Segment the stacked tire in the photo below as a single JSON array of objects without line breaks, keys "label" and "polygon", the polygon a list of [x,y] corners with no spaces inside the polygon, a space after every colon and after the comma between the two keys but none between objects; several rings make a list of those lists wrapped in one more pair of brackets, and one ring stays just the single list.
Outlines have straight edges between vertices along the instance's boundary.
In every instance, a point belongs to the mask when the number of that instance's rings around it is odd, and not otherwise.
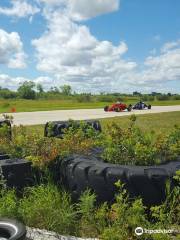
[{"label": "stacked tire", "polygon": [[2,178],[5,182],[5,183],[8,188],[14,188],[18,191],[21,191],[23,188],[32,184],[32,173],[31,164],[30,162],[23,159],[12,159],[9,155],[5,154],[1,154],[0,157],[0,179]]},{"label": "stacked tire", "polygon": [[[81,122],[79,121],[55,121],[51,122],[47,122],[44,129],[44,136],[47,137],[54,137],[63,138],[64,133],[65,129],[69,129],[70,127],[74,127],[79,128],[81,126]],[[90,127],[92,127],[95,131],[100,132],[101,132],[101,125],[99,121],[97,120],[85,120],[84,122],[83,120],[84,126],[84,131],[85,131]]]},{"label": "stacked tire", "polygon": [[62,164],[60,168],[60,175],[62,176],[63,182],[70,191],[74,200],[77,200],[83,192],[87,189],[91,189],[97,195],[97,199],[99,202],[104,201],[110,202],[114,200],[115,194],[117,193],[117,189],[115,183],[120,180],[124,184],[129,194],[130,198],[141,197],[145,205],[157,205],[161,203],[165,200],[166,196],[165,185],[166,187],[166,181],[169,179],[171,183],[171,187],[173,187],[175,183],[174,182],[173,177],[180,168],[180,161],[170,162],[169,163],[157,166],[129,166],[105,163],[102,160],[95,156],[94,157],[90,157],[79,155],[72,155],[72,156],[62,161]]}]

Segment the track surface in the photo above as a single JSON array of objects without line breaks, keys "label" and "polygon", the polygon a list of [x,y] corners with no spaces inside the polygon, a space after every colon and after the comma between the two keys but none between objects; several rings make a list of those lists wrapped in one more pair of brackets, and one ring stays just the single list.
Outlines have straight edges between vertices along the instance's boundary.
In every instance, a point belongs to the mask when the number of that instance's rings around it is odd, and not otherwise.
[{"label": "track surface", "polygon": [[31,125],[44,124],[48,121],[53,121],[62,120],[62,121],[71,119],[76,120],[97,119],[106,118],[117,117],[121,117],[133,114],[143,114],[158,113],[167,112],[180,111],[180,105],[176,105],[174,106],[153,106],[151,110],[134,110],[131,112],[106,112],[105,113],[103,109],[91,109],[69,110],[63,110],[49,111],[29,112],[25,112],[15,113],[9,114],[14,117],[14,125]]}]

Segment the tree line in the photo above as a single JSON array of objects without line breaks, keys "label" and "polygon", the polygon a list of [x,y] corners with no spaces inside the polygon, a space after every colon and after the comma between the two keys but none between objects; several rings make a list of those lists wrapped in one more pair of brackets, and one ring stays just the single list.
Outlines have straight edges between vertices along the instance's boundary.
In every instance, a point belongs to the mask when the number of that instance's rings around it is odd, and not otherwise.
[{"label": "tree line", "polygon": [[27,81],[20,84],[20,85],[16,91],[11,90],[7,88],[1,88],[0,86],[0,98],[3,99],[27,99],[31,100],[38,99],[74,99],[74,98],[79,102],[88,102],[95,101],[108,102],[112,102],[117,100],[122,101],[128,98],[128,97],[136,99],[140,99],[144,101],[165,100],[180,100],[180,94],[175,94],[169,93],[165,94],[157,92],[153,92],[148,94],[144,94],[136,91],[131,94],[119,93],[102,93],[94,95],[90,93],[76,93],[72,88],[70,85],[64,85],[57,87],[52,87],[48,90],[45,91],[45,90],[42,84],[35,84],[35,83],[31,81]]}]

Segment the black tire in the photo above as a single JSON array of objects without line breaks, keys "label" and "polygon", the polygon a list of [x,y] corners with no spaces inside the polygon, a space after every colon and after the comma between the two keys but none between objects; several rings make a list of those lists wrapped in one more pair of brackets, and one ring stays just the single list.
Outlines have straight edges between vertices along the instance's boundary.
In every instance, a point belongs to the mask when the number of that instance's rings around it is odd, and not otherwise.
[{"label": "black tire", "polygon": [[92,120],[90,121],[86,121],[87,125],[91,126],[92,127],[97,131],[102,132],[102,130],[101,126],[100,121],[96,120]]},{"label": "black tire", "polygon": [[104,109],[105,112],[107,112],[109,108],[109,106],[105,106]]},{"label": "black tire", "polygon": [[115,108],[114,111],[116,112],[120,112],[120,109],[119,108]]},{"label": "black tire", "polygon": [[129,113],[130,112],[132,111],[132,105],[130,104],[127,109]]},{"label": "black tire", "polygon": [[180,170],[180,161],[176,162],[171,162],[163,165],[157,166],[125,166],[114,164],[105,163],[101,161],[97,157],[93,156],[88,157],[79,155],[74,155],[62,161],[60,172],[63,182],[67,188],[72,194],[73,199],[77,200],[80,196],[87,188],[92,189],[96,193],[98,201],[113,201],[117,190],[114,183],[120,180],[124,183],[126,188],[129,192],[130,198],[134,198],[139,196],[143,198],[143,203],[148,206],[149,205],[156,205],[161,203],[166,199],[165,188],[166,179],[170,179],[173,187],[173,182],[172,177],[179,168]]},{"label": "black tire", "polygon": [[26,236],[26,230],[25,226],[21,223],[15,220],[6,219],[2,218],[0,218],[0,239],[15,240],[24,240]]},{"label": "black tire", "polygon": [[8,154],[0,154],[0,161],[3,160],[5,160],[10,159],[10,155]]},{"label": "black tire", "polygon": [[151,105],[148,105],[148,109],[151,109]]},{"label": "black tire", "polygon": [[4,178],[6,182],[6,186],[10,188],[14,188],[20,192],[24,187],[29,186],[32,181],[32,172],[31,163],[32,162],[21,159],[7,159],[3,160],[0,160],[0,167],[2,171],[3,178]]},{"label": "black tire", "polygon": [[[80,127],[80,121],[72,121],[74,122],[68,121],[58,121],[54,122],[47,122],[45,125],[44,132],[44,136],[47,137],[54,137],[63,138],[64,132],[67,128],[68,129],[73,126],[76,128]],[[100,122],[97,120],[85,120],[84,122],[86,123],[83,130],[84,130],[85,133],[87,129],[90,125],[95,130],[99,132],[101,132],[102,131]]]}]

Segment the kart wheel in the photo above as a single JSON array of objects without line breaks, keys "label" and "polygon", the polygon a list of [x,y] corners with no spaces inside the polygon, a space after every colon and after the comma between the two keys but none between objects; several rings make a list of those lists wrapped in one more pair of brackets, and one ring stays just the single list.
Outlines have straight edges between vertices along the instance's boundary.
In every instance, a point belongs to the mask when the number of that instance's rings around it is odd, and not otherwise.
[{"label": "kart wheel", "polygon": [[109,108],[109,106],[105,106],[104,109],[105,112],[107,112]]},{"label": "kart wheel", "polygon": [[130,112],[132,111],[132,105],[130,104],[127,109],[129,113]]},{"label": "kart wheel", "polygon": [[148,105],[148,109],[151,109],[151,105]]},{"label": "kart wheel", "polygon": [[119,108],[115,108],[114,111],[116,112],[120,112],[120,109]]},{"label": "kart wheel", "polygon": [[19,222],[15,220],[6,219],[2,218],[0,218],[0,239],[6,240],[10,239],[11,240],[24,240],[26,236],[26,229],[24,225]]}]

